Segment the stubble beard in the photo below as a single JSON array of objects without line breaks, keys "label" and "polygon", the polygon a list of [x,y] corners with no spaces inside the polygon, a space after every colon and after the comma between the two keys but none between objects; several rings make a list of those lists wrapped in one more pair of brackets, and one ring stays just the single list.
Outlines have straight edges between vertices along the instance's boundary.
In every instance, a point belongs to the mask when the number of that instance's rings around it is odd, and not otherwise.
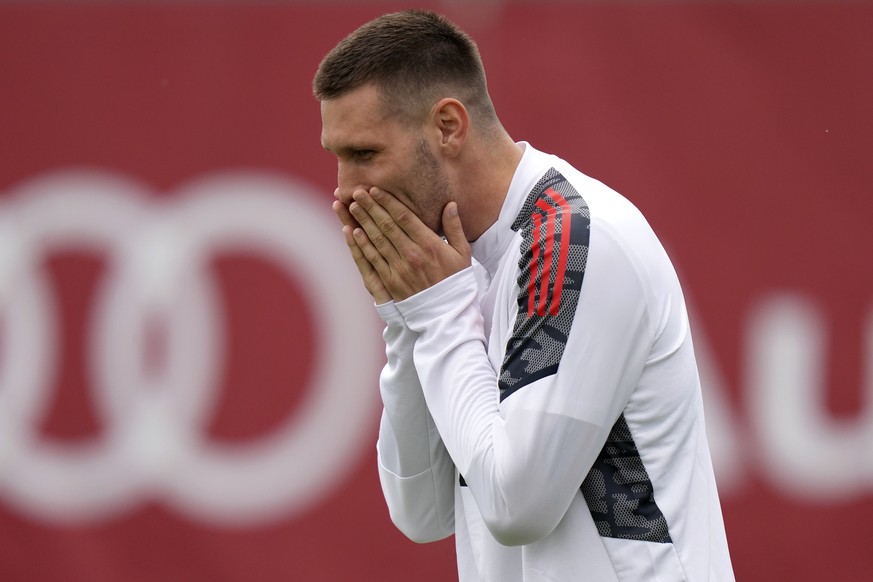
[{"label": "stubble beard", "polygon": [[425,225],[439,235],[443,237],[442,215],[445,205],[454,198],[448,177],[429,147],[425,140],[421,138],[416,145],[414,163],[410,182],[413,186],[409,189],[409,197],[417,207],[417,214]]}]

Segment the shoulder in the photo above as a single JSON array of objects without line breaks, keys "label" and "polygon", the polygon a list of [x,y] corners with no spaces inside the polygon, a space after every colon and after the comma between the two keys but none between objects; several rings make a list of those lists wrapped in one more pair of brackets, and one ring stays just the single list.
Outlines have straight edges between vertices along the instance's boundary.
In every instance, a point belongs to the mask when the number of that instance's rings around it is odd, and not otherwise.
[{"label": "shoulder", "polygon": [[590,210],[585,199],[563,174],[553,167],[546,172],[530,192],[516,217],[512,227],[520,235],[518,284],[520,288],[519,306],[530,315],[556,315],[568,290],[578,293],[584,276],[590,239]]}]

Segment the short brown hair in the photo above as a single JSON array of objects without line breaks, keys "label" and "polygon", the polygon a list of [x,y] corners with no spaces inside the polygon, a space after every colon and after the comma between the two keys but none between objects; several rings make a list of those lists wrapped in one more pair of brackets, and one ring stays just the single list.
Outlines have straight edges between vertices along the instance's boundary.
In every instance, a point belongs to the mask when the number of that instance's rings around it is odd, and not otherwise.
[{"label": "short brown hair", "polygon": [[474,122],[488,122],[497,119],[488,93],[485,74],[477,46],[469,36],[443,16],[423,10],[407,10],[381,16],[363,25],[344,39],[326,55],[319,66],[313,81],[313,93],[319,101],[337,98],[360,87],[371,84],[379,88],[391,113],[417,118],[426,113],[425,109],[441,97],[455,97],[471,112]]}]

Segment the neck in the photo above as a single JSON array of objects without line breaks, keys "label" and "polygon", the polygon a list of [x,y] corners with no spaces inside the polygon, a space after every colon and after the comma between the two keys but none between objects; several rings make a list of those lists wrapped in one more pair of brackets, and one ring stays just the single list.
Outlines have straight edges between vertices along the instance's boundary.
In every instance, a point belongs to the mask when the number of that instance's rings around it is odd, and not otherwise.
[{"label": "neck", "polygon": [[492,225],[497,221],[511,182],[523,153],[522,148],[515,143],[507,133],[501,131],[498,135],[480,141],[465,149],[457,174],[455,191],[464,230],[469,241],[475,241]]}]

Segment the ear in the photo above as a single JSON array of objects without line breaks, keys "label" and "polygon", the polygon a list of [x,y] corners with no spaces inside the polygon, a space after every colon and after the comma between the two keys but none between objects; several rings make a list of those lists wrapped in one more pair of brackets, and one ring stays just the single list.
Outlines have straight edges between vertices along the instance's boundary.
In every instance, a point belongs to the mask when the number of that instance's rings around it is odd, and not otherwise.
[{"label": "ear", "polygon": [[466,139],[469,126],[469,118],[467,110],[461,102],[453,98],[443,98],[434,105],[433,120],[440,133],[440,150],[448,157],[456,157],[460,152]]}]

